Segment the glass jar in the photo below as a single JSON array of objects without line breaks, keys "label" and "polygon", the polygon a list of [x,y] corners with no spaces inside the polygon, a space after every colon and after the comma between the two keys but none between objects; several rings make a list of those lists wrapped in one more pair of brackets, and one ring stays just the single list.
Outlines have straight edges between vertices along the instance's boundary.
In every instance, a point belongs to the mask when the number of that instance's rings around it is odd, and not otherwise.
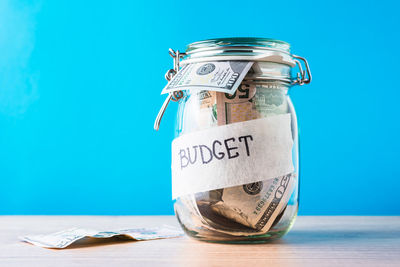
[{"label": "glass jar", "polygon": [[[176,217],[186,233],[196,239],[213,242],[244,243],[260,243],[279,238],[289,231],[296,217],[298,209],[299,167],[297,119],[293,105],[287,93],[290,87],[297,84],[302,85],[311,81],[311,76],[306,59],[290,54],[290,44],[281,41],[261,38],[223,38],[196,42],[188,45],[185,54],[169,50],[174,59],[175,69],[166,73],[168,79],[175,75],[181,66],[198,62],[227,61],[242,61],[253,62],[251,68],[244,77],[235,93],[231,94],[209,90],[187,90],[170,93],[158,119],[157,126],[170,99],[179,103],[176,124],[175,139],[173,143],[173,157],[180,157],[180,165],[174,169],[173,161],[173,191],[180,194],[175,194],[174,205]],[[292,69],[297,65],[299,69],[297,76],[292,77]],[[194,171],[186,170],[193,165]],[[300,60],[306,66],[305,72]],[[206,69],[211,66],[203,65]]]}]

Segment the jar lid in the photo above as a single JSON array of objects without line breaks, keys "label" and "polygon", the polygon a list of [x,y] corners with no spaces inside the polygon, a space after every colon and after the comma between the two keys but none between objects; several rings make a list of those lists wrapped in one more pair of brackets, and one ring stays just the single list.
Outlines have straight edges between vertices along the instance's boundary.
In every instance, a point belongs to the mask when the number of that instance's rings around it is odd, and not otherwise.
[{"label": "jar lid", "polygon": [[[181,63],[183,65],[191,63],[209,61],[236,60],[273,62],[285,64],[291,67],[298,66],[299,70],[294,78],[290,77],[290,72],[285,72],[281,77],[275,73],[272,77],[265,75],[261,76],[253,75],[250,80],[259,82],[273,80],[291,84],[292,85],[301,85],[311,83],[311,72],[307,60],[302,57],[294,55],[290,53],[290,45],[282,41],[264,38],[249,38],[237,37],[235,38],[218,38],[195,42],[188,45],[185,53],[181,53],[170,48],[169,53],[174,62],[174,68],[167,71],[165,78],[169,81],[179,72]],[[154,124],[154,129],[158,130],[161,119],[170,100],[177,101],[183,96],[182,91],[176,91],[172,93],[169,93],[158,114]],[[301,61],[305,65],[305,70],[303,69]]]},{"label": "jar lid", "polygon": [[263,61],[280,63],[295,66],[296,64],[290,52],[290,44],[279,40],[264,38],[242,37],[236,37],[232,38],[219,38],[200,41],[189,44],[186,49],[185,56],[180,64],[185,64],[206,61],[231,60],[240,60]]}]

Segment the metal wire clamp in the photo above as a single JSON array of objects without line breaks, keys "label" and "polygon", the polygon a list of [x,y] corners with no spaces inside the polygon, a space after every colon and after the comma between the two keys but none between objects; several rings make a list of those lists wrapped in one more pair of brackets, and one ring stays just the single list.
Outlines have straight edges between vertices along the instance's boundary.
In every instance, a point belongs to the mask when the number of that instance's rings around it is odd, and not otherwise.
[{"label": "metal wire clamp", "polygon": [[[297,72],[297,77],[293,80],[291,84],[294,85],[298,84],[299,85],[309,84],[311,82],[312,78],[311,72],[307,61],[305,58],[295,55],[292,54],[292,56],[298,67],[300,72],[298,74]],[[305,65],[306,71],[304,71],[301,63],[299,60],[303,61],[304,65]],[[307,76],[306,74],[307,72]]]},{"label": "metal wire clamp", "polygon": [[[305,58],[292,54],[294,61],[298,67],[299,71],[294,79],[293,77],[291,83],[293,85],[302,85],[311,83],[312,77],[311,72],[307,61]],[[154,125],[154,128],[157,132],[159,129],[161,120],[169,103],[171,100],[175,102],[179,101],[184,95],[183,91],[175,91],[170,93],[169,93],[162,106],[156,118]],[[173,58],[173,62],[174,68],[167,71],[165,75],[166,80],[169,81],[176,75],[179,70],[180,66],[180,61],[187,53],[182,53],[177,50],[176,51],[170,48],[169,51],[170,56]],[[290,79],[285,79],[281,82],[290,82]],[[304,63],[305,69],[304,71],[301,61]],[[277,80],[276,78],[272,78],[272,80]],[[264,78],[256,78],[261,80]],[[271,80],[271,78],[267,78],[267,80]]]},{"label": "metal wire clamp", "polygon": [[[156,118],[154,125],[154,128],[157,132],[159,129],[161,120],[169,103],[171,100],[175,102],[182,98],[184,95],[182,91],[175,91],[171,93],[169,93],[162,106]],[[169,51],[170,56],[174,59],[173,60],[174,68],[167,71],[165,75],[166,80],[169,81],[176,75],[179,70],[180,66],[180,62],[181,58],[185,56],[187,54],[179,52],[179,50],[176,51],[170,48]]]}]

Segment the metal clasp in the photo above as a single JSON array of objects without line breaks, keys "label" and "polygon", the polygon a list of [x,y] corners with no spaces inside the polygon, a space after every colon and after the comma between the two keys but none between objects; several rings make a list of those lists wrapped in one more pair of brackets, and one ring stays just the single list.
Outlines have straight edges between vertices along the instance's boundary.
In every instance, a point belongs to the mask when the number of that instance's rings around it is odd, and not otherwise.
[{"label": "metal clasp", "polygon": [[[184,95],[182,91],[175,91],[171,93],[169,93],[162,106],[156,118],[154,125],[154,128],[157,132],[159,129],[160,123],[163,116],[168,105],[171,100],[175,102],[182,98]],[[175,51],[174,50],[170,48],[169,51],[170,56],[174,59],[173,60],[174,68],[167,71],[165,75],[166,80],[169,81],[176,75],[179,70],[180,66],[180,60],[187,54],[179,52],[179,50]]]},{"label": "metal clasp", "polygon": [[[307,60],[304,58],[296,55],[292,55],[297,66],[298,66],[299,70],[296,77],[292,81],[292,85],[302,85],[311,83],[312,77],[311,72]],[[181,91],[173,91],[175,92],[169,93],[162,106],[156,118],[154,125],[154,129],[158,131],[160,124],[162,118],[168,105],[171,100],[175,102],[181,99],[185,94]],[[173,62],[174,68],[167,71],[165,75],[166,80],[169,81],[176,75],[179,70],[180,66],[180,61],[187,53],[182,53],[177,50],[176,51],[170,48],[169,51],[170,56],[173,58]],[[302,65],[300,61],[304,62],[305,70],[304,70]]]},{"label": "metal clasp", "polygon": [[[297,85],[295,84],[301,85],[308,84],[311,82],[312,78],[311,72],[309,66],[309,65],[306,59],[302,57],[296,55],[292,55],[293,58],[295,58],[294,60],[296,63],[299,69],[299,71],[295,80],[293,82],[292,80],[292,85]],[[299,60],[303,61],[304,65],[305,65],[306,71],[305,70],[304,71],[301,63]],[[306,74],[307,72],[307,76]]]}]

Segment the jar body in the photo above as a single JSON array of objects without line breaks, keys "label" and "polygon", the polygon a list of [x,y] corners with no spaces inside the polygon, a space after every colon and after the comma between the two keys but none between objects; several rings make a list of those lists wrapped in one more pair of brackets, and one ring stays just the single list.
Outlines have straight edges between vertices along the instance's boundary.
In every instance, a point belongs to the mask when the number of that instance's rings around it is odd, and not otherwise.
[{"label": "jar body", "polygon": [[[179,100],[179,104],[176,125],[175,137],[224,125],[265,118],[286,114],[290,114],[290,125],[293,144],[291,150],[291,160],[293,164],[293,172],[281,177],[269,177],[254,183],[247,184],[184,195],[177,198],[174,204],[175,213],[181,226],[189,236],[201,240],[213,242],[242,243],[254,243],[267,242],[283,236],[292,226],[298,211],[299,166],[298,149],[298,135],[296,114],[291,101],[287,94],[290,84],[272,80],[267,82],[258,83],[254,80],[250,83],[243,82],[234,95],[228,95],[223,93],[211,91],[186,91],[184,97]],[[291,176],[291,187],[285,202],[272,218],[268,228],[258,227],[256,222],[261,218],[257,214],[266,213],[268,204],[267,196],[271,195],[272,189],[284,183],[285,179]],[[287,72],[288,68],[280,68],[279,69]],[[221,99],[223,99],[223,107],[220,103]],[[276,68],[276,64],[271,64]]]}]

